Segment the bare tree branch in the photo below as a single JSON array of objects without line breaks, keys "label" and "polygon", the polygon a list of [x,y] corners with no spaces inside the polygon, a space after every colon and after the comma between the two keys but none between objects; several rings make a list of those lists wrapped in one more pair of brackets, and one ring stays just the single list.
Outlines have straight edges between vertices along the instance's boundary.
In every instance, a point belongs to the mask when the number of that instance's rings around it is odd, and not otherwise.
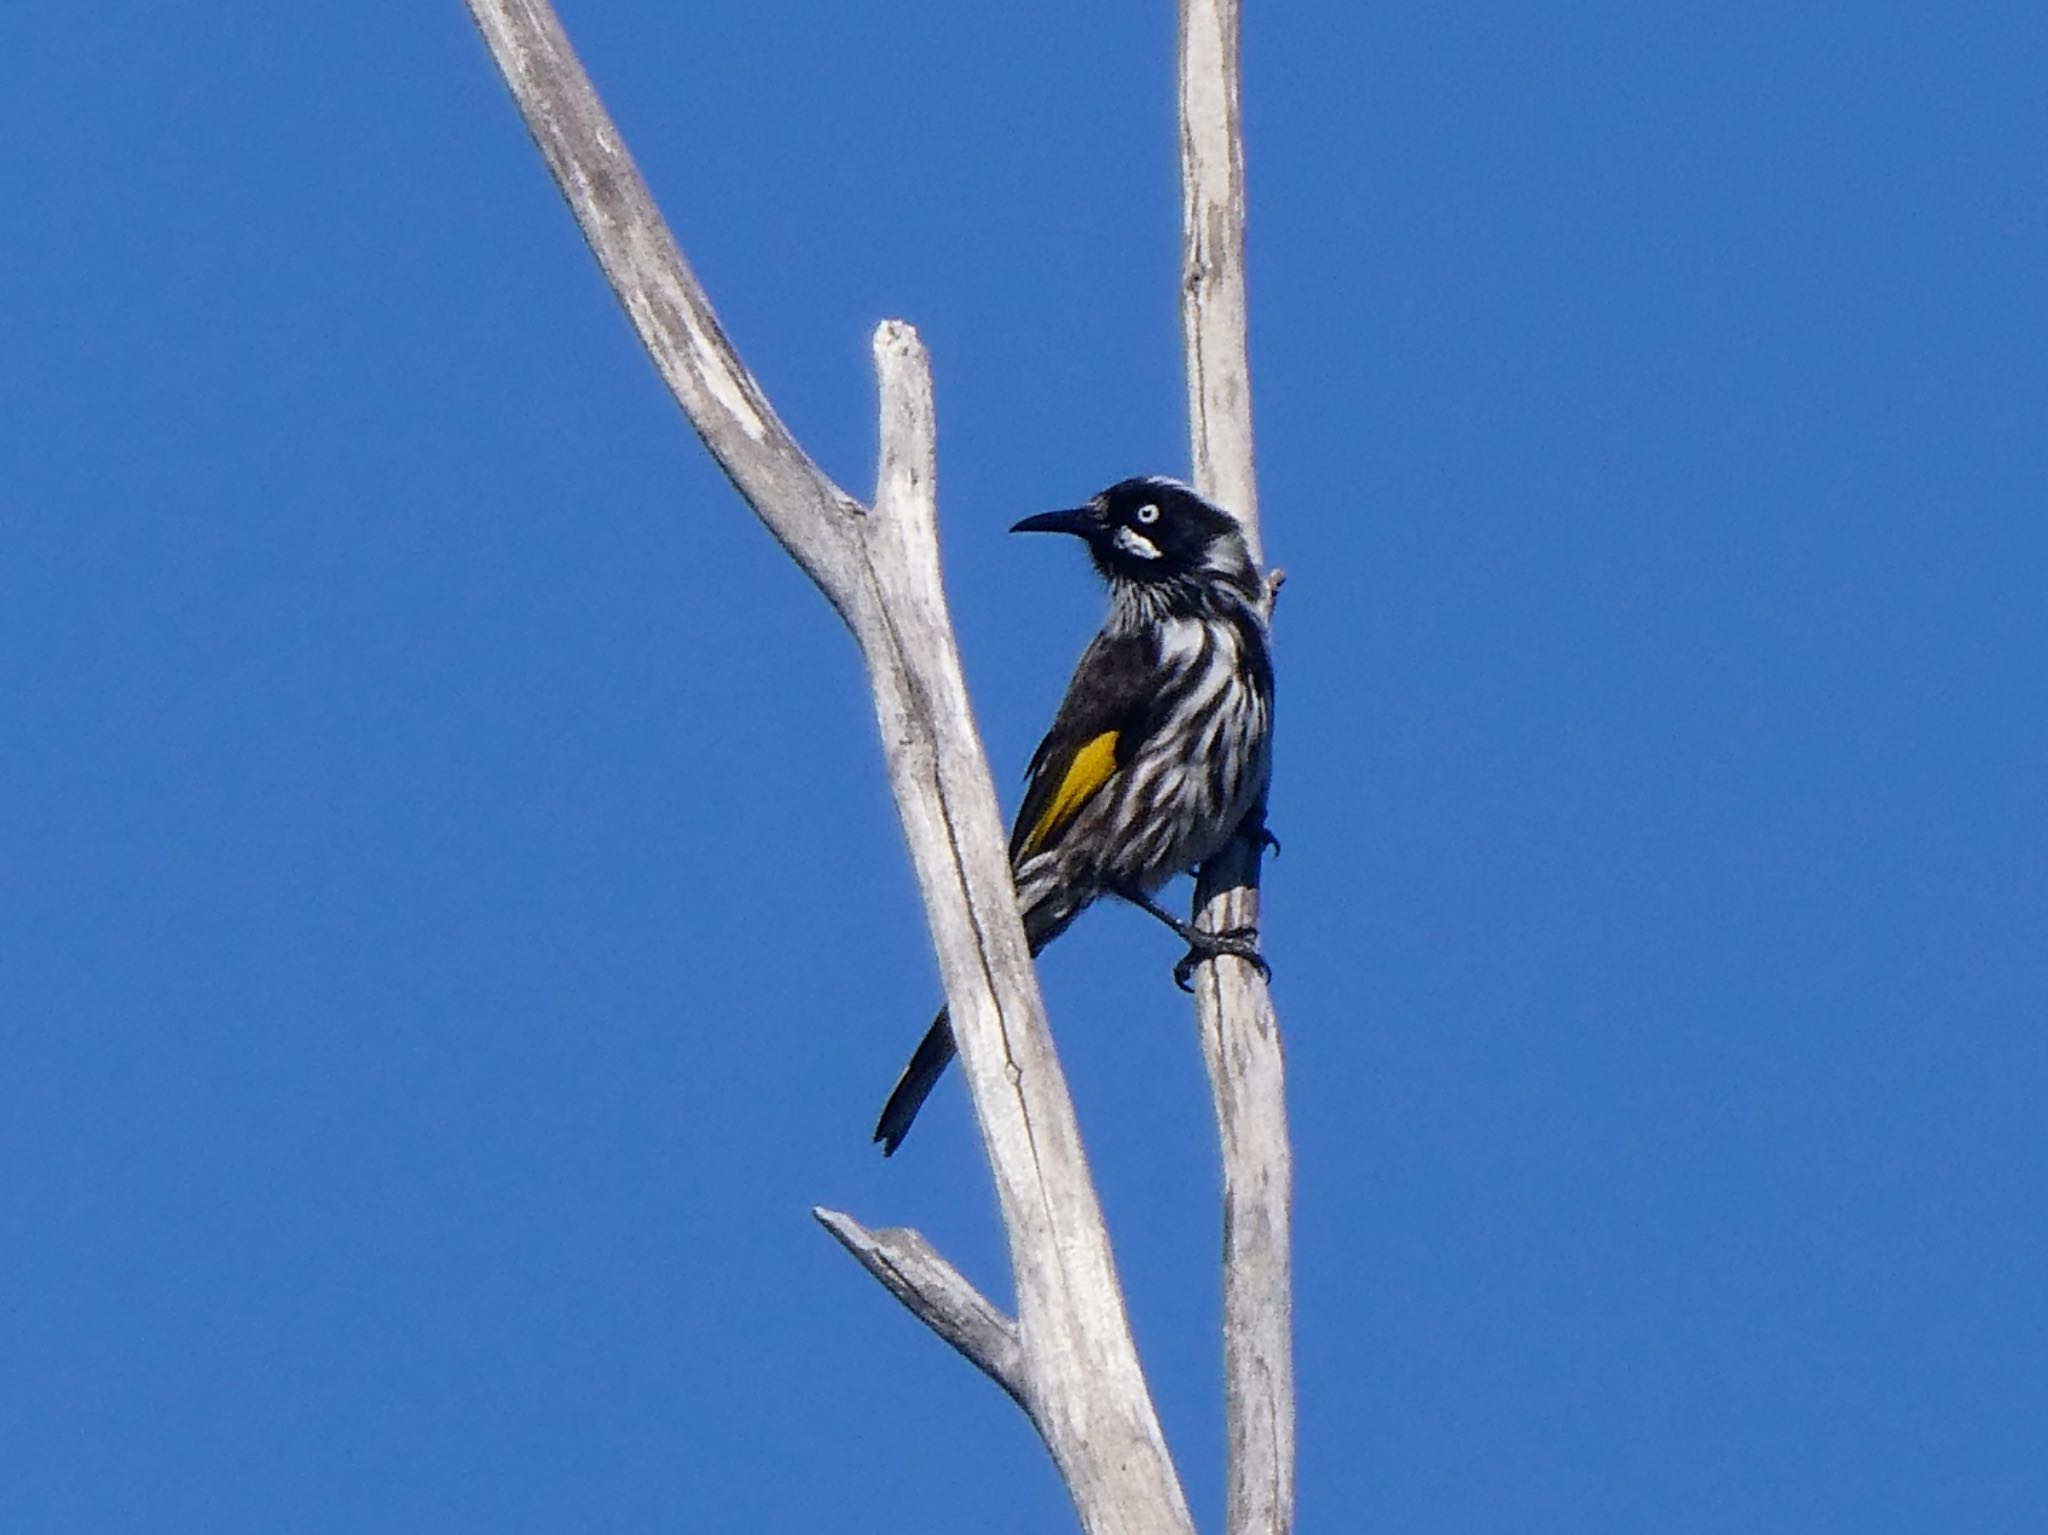
[{"label": "bare tree branch", "polygon": [[522,112],[534,141],[655,366],[706,446],[756,513],[843,615],[847,615],[855,576],[847,524],[862,508],[815,465],[781,421],[731,344],[546,0],[469,0],[469,10]]},{"label": "bare tree branch", "polygon": [[[1225,1378],[1229,1466],[1226,1524],[1230,1535],[1287,1535],[1294,1521],[1295,1440],[1291,1300],[1291,1162],[1281,1041],[1265,977],[1241,959],[1221,958],[1201,967],[1196,978],[1197,1017],[1217,1117],[1224,1172]],[[1192,452],[1197,488],[1241,517],[1256,560],[1260,556],[1248,358],[1238,0],[1180,0],[1179,90],[1184,207],[1182,307]],[[1260,844],[1242,836],[1201,869],[1196,892],[1197,925],[1214,932],[1257,926]]]},{"label": "bare tree branch", "polygon": [[1252,428],[1244,235],[1246,212],[1239,77],[1239,0],[1181,0],[1179,15],[1179,100],[1183,203],[1182,312],[1194,474],[1198,489],[1240,518],[1255,562],[1262,558]]},{"label": "bare tree branch", "polygon": [[1029,1403],[1016,1324],[981,1294],[916,1231],[900,1227],[869,1231],[848,1215],[818,1207],[813,1216],[913,1314],[990,1377],[1028,1411]]},{"label": "bare tree branch", "polygon": [[[890,780],[932,929],[960,1056],[994,1175],[1011,1254],[1019,1357],[1004,1382],[1038,1426],[1091,1535],[1191,1535],[1192,1525],[1136,1355],[1097,1198],[1053,1048],[1016,905],[1001,818],[969,704],[940,578],[936,526],[933,411],[926,355],[909,326],[885,323],[875,335],[883,436],[876,508],[870,515],[808,460],[732,349],[545,0],[467,0],[471,12],[565,198],[672,393],[742,495],[829,598],[858,639],[867,666]],[[928,1264],[917,1270],[928,1294],[964,1299]]]},{"label": "bare tree branch", "polygon": [[[913,332],[885,323],[875,341],[884,394],[883,431],[901,427],[904,440],[884,443],[877,505],[865,546],[874,596],[854,625],[866,655],[892,786],[919,872],[956,1035],[1009,1241],[1025,1361],[1025,1405],[1055,1458],[1088,1532],[1190,1532],[1193,1527],[1135,1353],[1105,1229],[1022,931],[996,801],[969,705],[940,579],[930,443],[929,379]],[[905,387],[922,398],[889,403]]]}]

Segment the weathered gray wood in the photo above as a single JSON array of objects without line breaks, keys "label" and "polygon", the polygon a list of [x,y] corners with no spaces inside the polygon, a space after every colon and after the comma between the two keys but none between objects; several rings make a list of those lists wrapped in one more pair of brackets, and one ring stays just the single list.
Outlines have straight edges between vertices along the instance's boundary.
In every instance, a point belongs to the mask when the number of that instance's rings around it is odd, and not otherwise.
[{"label": "weathered gray wood", "polygon": [[919,1232],[902,1227],[870,1231],[846,1214],[819,1207],[813,1209],[814,1218],[916,1316],[1029,1410],[1020,1345],[1014,1321],[988,1300],[929,1244]]},{"label": "weathered gray wood", "polygon": [[1008,1234],[1024,1357],[1024,1404],[1053,1455],[1089,1532],[1192,1532],[1192,1524],[1135,1352],[1103,1222],[1017,912],[1000,815],[968,699],[939,574],[929,376],[910,328],[885,324],[876,335],[876,353],[883,397],[883,442],[876,505],[865,542],[876,599],[855,624],[867,658],[891,782],[918,869],[959,1049]]},{"label": "weathered gray wood", "polygon": [[1178,90],[1183,198],[1182,312],[1193,467],[1196,486],[1242,521],[1255,563],[1262,558],[1252,427],[1244,232],[1246,212],[1239,74],[1239,0],[1181,0],[1179,8]]},{"label": "weathered gray wood", "polygon": [[[1286,1535],[1293,1526],[1295,1454],[1291,1297],[1291,1165],[1282,1046],[1267,983],[1251,964],[1225,957],[1200,967],[1195,979],[1199,1031],[1217,1117],[1224,1173],[1224,1339],[1228,1458],[1227,1523],[1228,1535]],[[1261,554],[1253,448],[1244,242],[1245,198],[1240,102],[1238,0],[1180,0],[1179,85],[1184,216],[1182,307],[1193,465],[1197,488],[1241,517],[1256,560]],[[1211,932],[1258,925],[1260,847],[1241,838],[1200,870],[1195,901],[1197,923]]]},{"label": "weathered gray wood", "polygon": [[882,437],[876,506],[870,514],[813,465],[781,423],[725,336],[545,0],[468,0],[469,8],[565,198],[672,393],[741,494],[837,608],[859,642],[868,671],[889,777],[930,923],[963,1067],[992,1167],[1011,1253],[1019,1356],[1005,1383],[1042,1433],[1091,1535],[1191,1535],[1192,1525],[1136,1356],[1104,1226],[1018,916],[996,796],[973,721],[940,578],[936,530],[934,420],[928,365],[914,331],[892,321],[876,331]]},{"label": "weathered gray wood", "polygon": [[469,0],[469,10],[525,119],[529,131],[609,282],[658,371],[706,446],[756,513],[844,616],[852,600],[855,561],[849,526],[863,510],[811,460],[782,422],[732,346],[546,0]]}]

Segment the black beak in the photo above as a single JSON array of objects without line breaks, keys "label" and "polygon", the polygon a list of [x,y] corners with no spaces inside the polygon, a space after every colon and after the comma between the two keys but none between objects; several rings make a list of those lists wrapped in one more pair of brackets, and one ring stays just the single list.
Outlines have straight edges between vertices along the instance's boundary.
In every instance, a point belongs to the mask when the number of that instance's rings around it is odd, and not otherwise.
[{"label": "black beak", "polygon": [[1010,528],[1012,532],[1059,532],[1086,538],[1100,531],[1101,521],[1099,512],[1093,506],[1047,512],[1025,518]]}]

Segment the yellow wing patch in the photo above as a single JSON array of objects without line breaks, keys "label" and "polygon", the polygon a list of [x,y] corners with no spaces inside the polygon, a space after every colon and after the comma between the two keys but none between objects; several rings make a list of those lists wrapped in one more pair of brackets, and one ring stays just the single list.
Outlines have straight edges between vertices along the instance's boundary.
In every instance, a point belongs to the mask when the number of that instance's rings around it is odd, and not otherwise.
[{"label": "yellow wing patch", "polygon": [[1112,730],[1103,733],[1084,743],[1073,755],[1051,801],[1027,833],[1022,848],[1023,853],[1035,852],[1061,830],[1116,771],[1116,749],[1120,732]]}]

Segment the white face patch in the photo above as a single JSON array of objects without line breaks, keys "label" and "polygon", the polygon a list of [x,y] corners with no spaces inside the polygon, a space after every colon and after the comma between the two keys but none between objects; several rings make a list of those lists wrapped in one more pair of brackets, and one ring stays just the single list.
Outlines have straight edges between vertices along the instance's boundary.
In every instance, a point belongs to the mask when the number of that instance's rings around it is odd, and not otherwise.
[{"label": "white face patch", "polygon": [[1147,560],[1157,560],[1160,556],[1160,550],[1153,542],[1129,528],[1120,526],[1116,531],[1113,541],[1119,550],[1135,557]]}]

